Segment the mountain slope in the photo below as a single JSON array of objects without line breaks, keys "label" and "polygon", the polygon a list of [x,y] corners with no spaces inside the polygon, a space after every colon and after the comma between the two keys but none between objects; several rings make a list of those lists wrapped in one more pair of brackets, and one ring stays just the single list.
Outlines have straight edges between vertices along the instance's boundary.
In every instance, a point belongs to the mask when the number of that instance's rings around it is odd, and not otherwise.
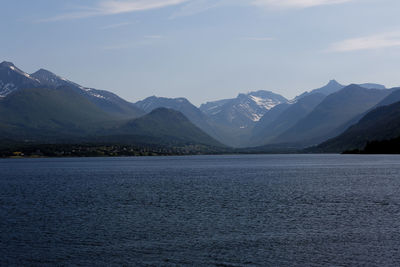
[{"label": "mountain slope", "polygon": [[379,107],[369,112],[356,124],[347,129],[344,133],[321,144],[314,149],[315,151],[324,152],[342,152],[346,150],[361,149],[366,145],[368,141],[375,141],[391,139],[400,137],[400,102],[396,102],[396,103],[386,106]]},{"label": "mountain slope", "polygon": [[256,134],[261,133],[284,112],[292,106],[292,104],[287,103],[283,103],[274,107],[266,113],[264,115],[260,120],[255,126],[253,130],[253,135]]},{"label": "mountain slope", "polygon": [[373,83],[364,83],[362,84],[357,84],[361,87],[368,89],[378,89],[382,90],[387,89],[384,85]]},{"label": "mountain slope", "polygon": [[26,73],[16,67],[13,63],[4,61],[5,62],[0,63],[0,97],[4,97],[17,90],[21,88],[32,88],[40,86],[40,81]]},{"label": "mountain slope", "polygon": [[207,103],[200,106],[200,110],[206,114],[211,119],[209,123],[222,138],[225,144],[236,147],[241,147],[248,146],[251,133],[253,128],[265,114],[277,105],[286,103],[289,101],[282,96],[268,91],[258,91],[245,94],[239,94],[237,98],[221,100]]},{"label": "mountain slope", "polygon": [[183,144],[199,144],[212,146],[223,147],[222,144],[211,137],[196,126],[186,117],[180,112],[172,109],[162,108],[158,108],[144,116],[130,121],[122,125],[114,130],[115,134],[128,136],[140,136],[145,137],[146,140],[153,138],[160,142]]},{"label": "mountain slope", "polygon": [[111,92],[89,88],[83,87],[75,83],[61,77],[47,70],[41,69],[32,74],[28,74],[19,69],[12,62],[2,62],[0,65],[0,98],[22,89],[33,88],[47,88],[51,89],[62,88],[68,88],[86,97],[91,102],[96,105],[105,112],[118,116],[122,119],[126,119],[138,117],[144,115],[144,111],[140,110],[131,103],[124,100]]},{"label": "mountain slope", "polygon": [[0,138],[16,142],[27,141],[37,143],[43,142],[48,143],[97,143],[105,142],[113,144],[123,143],[132,144],[153,144],[165,146],[171,145],[201,145],[219,147],[224,146],[194,125],[183,115],[179,112],[163,108],[155,110],[149,114],[133,120],[122,121],[117,117],[103,111],[85,97],[70,88],[60,87],[56,89],[39,88],[21,89],[12,93],[0,100]]},{"label": "mountain slope", "polygon": [[284,132],[292,127],[298,122],[302,119],[306,117],[316,106],[322,102],[326,95],[319,93],[314,93],[308,95],[301,98],[295,103],[291,105],[284,111],[272,122],[267,124],[263,124],[263,120],[257,125],[253,132],[253,145],[263,145],[268,143],[275,138]]},{"label": "mountain slope", "polygon": [[180,112],[190,120],[194,124],[202,130],[214,138],[221,142],[225,142],[223,135],[211,124],[213,124],[209,117],[208,117],[195,106],[191,103],[185,98],[169,98],[152,96],[137,102],[136,101],[135,106],[148,113],[156,109],[161,108],[166,108],[175,110]]},{"label": "mountain slope", "polygon": [[135,118],[141,116],[146,113],[135,106],[135,105],[126,101],[115,94],[108,91],[84,87],[80,86],[80,85],[61,77],[45,69],[41,69],[36,72],[30,75],[40,81],[41,87],[54,88],[60,88],[58,87],[70,88],[83,95],[105,112],[110,113],[121,118],[127,119],[131,118]]},{"label": "mountain slope", "polygon": [[200,106],[200,110],[212,118],[214,122],[227,125],[231,125],[235,128],[245,128],[252,127],[254,123],[259,121],[264,114],[275,106],[284,103],[288,102],[288,100],[282,96],[268,91],[258,91],[245,94],[239,94],[237,98],[226,100],[222,100],[213,102],[209,102]]},{"label": "mountain slope", "polygon": [[299,96],[296,97],[295,100],[298,100],[306,96],[313,94],[321,94],[327,96],[333,93],[335,93],[339,91],[345,87],[346,86],[342,85],[335,80],[330,80],[326,85],[320,88],[312,90],[308,92],[305,92]]},{"label": "mountain slope", "polygon": [[200,128],[206,128],[206,122],[207,118],[197,107],[192,104],[185,98],[168,98],[152,96],[137,102],[136,101],[135,106],[148,113],[158,108],[165,108],[172,109],[178,111],[182,113],[190,120]]},{"label": "mountain slope", "polygon": [[297,143],[305,145],[310,145],[322,142],[340,133],[345,130],[346,122],[370,109],[378,103],[391,92],[387,90],[365,89],[357,85],[349,85],[338,92],[330,95],[323,100],[313,111],[291,128],[273,140],[274,143]]},{"label": "mountain slope", "polygon": [[51,138],[56,139],[61,136],[76,135],[82,135],[88,132],[99,124],[117,119],[111,115],[104,112],[95,105],[79,94],[69,89],[29,88],[31,89],[20,89],[10,94],[6,97],[0,100],[0,136],[13,139],[32,138],[40,138],[38,139]]},{"label": "mountain slope", "polygon": [[376,105],[375,108],[383,106],[391,105],[392,104],[400,101],[400,88],[393,88],[389,90],[391,93]]},{"label": "mountain slope", "polygon": [[[339,83],[335,80],[332,80],[328,82],[328,84],[320,88],[309,91],[311,92],[306,92],[295,98],[296,100],[308,95],[318,93],[322,94],[326,96],[331,95],[329,94],[335,93],[346,87],[346,86]],[[383,85],[374,83],[365,83],[363,84],[358,84],[360,87],[368,89],[379,89],[383,90],[387,88]]]}]

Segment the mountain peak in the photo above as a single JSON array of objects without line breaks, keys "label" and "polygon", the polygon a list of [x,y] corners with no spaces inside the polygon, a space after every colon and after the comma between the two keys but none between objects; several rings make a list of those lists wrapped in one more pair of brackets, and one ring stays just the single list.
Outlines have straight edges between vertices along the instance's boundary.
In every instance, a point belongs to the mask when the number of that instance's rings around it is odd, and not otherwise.
[{"label": "mountain peak", "polygon": [[40,82],[37,79],[33,78],[27,73],[23,71],[17,67],[11,62],[5,61],[4,61],[0,63],[0,68],[9,72],[10,70],[14,73],[18,73],[18,75],[22,75],[29,79],[34,80],[36,81],[34,82]]},{"label": "mountain peak", "polygon": [[338,83],[335,79],[331,79],[328,83],[327,85],[340,85],[340,83]]},{"label": "mountain peak", "polygon": [[26,76],[27,74],[23,71],[16,67],[12,62],[4,61],[1,63],[0,64],[0,68],[7,69],[12,69],[10,70],[15,71]]},{"label": "mountain peak", "polygon": [[41,78],[47,77],[47,79],[50,78],[58,78],[64,80],[66,80],[62,78],[50,71],[42,68],[37,71],[31,74],[31,76],[35,77],[39,78],[37,77],[43,77]]},{"label": "mountain peak", "polygon": [[381,90],[387,89],[385,85],[373,83],[362,83],[364,84],[359,84],[361,87],[369,89],[383,89]]},{"label": "mountain peak", "polygon": [[32,75],[39,74],[55,75],[56,76],[55,74],[45,69],[42,68],[37,71],[33,73],[32,74]]},{"label": "mountain peak", "polygon": [[39,80],[44,85],[45,85],[53,87],[66,86],[73,85],[79,87],[81,87],[79,85],[69,81],[68,80],[57,75],[45,69],[42,68],[37,71],[31,74],[31,76]]},{"label": "mountain peak", "polygon": [[15,66],[12,62],[4,61],[0,63],[0,67],[15,67]]}]

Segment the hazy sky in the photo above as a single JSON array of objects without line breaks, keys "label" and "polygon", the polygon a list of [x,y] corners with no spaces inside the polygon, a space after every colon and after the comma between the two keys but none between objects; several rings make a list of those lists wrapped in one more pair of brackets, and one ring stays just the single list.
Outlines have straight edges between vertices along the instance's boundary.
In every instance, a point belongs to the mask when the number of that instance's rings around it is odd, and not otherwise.
[{"label": "hazy sky", "polygon": [[264,89],[273,91],[290,98],[304,91],[322,86],[333,78],[344,84],[370,82],[382,83],[390,87],[400,85],[400,0],[120,0],[71,0],[67,1],[41,0],[0,0],[1,5],[0,28],[0,61],[5,60],[11,61],[26,72],[33,72],[40,68],[45,68],[82,85],[112,91],[132,102],[151,95],[171,97],[185,96],[195,104],[215,99],[235,97],[238,93]]}]

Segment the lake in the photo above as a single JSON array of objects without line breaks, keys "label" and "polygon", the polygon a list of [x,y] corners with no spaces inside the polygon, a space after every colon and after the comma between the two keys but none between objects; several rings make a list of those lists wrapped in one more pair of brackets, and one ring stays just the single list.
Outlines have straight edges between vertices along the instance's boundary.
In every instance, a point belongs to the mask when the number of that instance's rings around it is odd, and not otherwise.
[{"label": "lake", "polygon": [[228,156],[150,157],[128,158],[0,159],[0,265],[75,265],[94,266],[125,265],[148,266],[341,266],[400,266],[400,156],[375,155],[236,155]]}]

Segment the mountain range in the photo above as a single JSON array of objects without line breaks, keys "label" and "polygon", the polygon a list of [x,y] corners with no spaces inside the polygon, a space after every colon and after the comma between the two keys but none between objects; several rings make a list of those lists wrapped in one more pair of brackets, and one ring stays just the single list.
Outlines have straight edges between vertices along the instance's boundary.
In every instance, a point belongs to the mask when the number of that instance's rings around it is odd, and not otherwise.
[{"label": "mountain range", "polygon": [[313,149],[314,151],[323,152],[340,152],[348,150],[362,149],[366,146],[368,142],[375,141],[381,141],[400,137],[400,88],[393,88],[391,94],[378,103],[375,107],[365,114],[359,121],[352,125],[339,135],[331,139],[324,142]]},{"label": "mountain range", "polygon": [[[372,83],[343,85],[332,79],[324,86],[304,93],[291,100],[270,91],[263,90],[240,94],[236,98],[211,101],[196,107],[185,98],[168,98],[152,96],[133,104],[108,91],[85,87],[61,77],[45,69],[41,69],[31,74],[26,73],[10,62],[1,62],[0,67],[0,139],[16,142],[49,143],[72,142],[94,142],[144,144],[156,144],[166,146],[186,146],[199,144],[210,147],[244,147],[305,148],[313,145],[318,151],[337,152],[347,149],[359,148],[371,140],[381,140],[398,137],[396,111],[396,105],[400,98],[400,92],[397,88],[389,89],[382,85]],[[374,129],[379,124],[380,132]]]}]

